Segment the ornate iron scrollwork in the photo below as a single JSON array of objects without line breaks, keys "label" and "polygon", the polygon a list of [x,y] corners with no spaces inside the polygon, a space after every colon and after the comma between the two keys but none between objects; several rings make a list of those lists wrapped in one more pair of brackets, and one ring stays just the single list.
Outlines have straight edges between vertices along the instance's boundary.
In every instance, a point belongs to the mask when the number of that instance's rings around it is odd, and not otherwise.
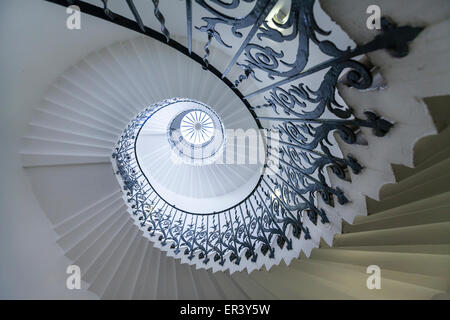
[{"label": "ornate iron scrollwork", "polygon": [[[161,41],[188,55],[224,81],[248,107],[259,123],[267,123],[267,130],[280,132],[279,139],[268,138],[267,155],[278,160],[278,171],[268,165],[256,189],[240,203],[224,211],[201,214],[180,210],[158,195],[140,169],[135,153],[135,142],[146,119],[161,108],[167,107],[177,99],[163,101],[146,109],[130,122],[121,137],[113,154],[114,165],[121,180],[133,213],[149,235],[176,254],[185,255],[190,260],[197,259],[207,266],[216,263],[223,266],[228,262],[239,266],[244,258],[254,264],[262,254],[272,260],[280,250],[292,250],[294,242],[299,239],[311,240],[311,233],[306,224],[307,219],[313,224],[328,223],[332,210],[326,211],[318,205],[318,195],[332,208],[335,200],[342,206],[352,200],[340,189],[329,185],[326,168],[341,179],[351,180],[351,174],[358,175],[363,169],[363,165],[351,155],[336,155],[333,135],[338,135],[344,144],[358,143],[358,132],[361,127],[371,128],[376,137],[385,137],[394,124],[371,111],[365,111],[365,119],[356,118],[351,108],[340,102],[337,96],[337,84],[346,69],[346,84],[357,89],[370,88],[373,80],[369,68],[357,60],[357,57],[381,49],[386,49],[395,57],[403,57],[408,54],[408,43],[416,38],[423,28],[404,26],[397,26],[386,18],[382,18],[382,31],[371,41],[353,48],[340,49],[330,39],[331,32],[321,28],[314,15],[315,0],[292,1],[288,19],[282,24],[267,19],[277,0],[186,0],[186,12],[188,49],[170,39],[170,34],[157,0],[153,0],[154,14],[161,26],[161,34],[144,25],[138,10],[132,0],[126,0],[135,22],[111,11],[106,0],[101,0],[101,8],[82,1],[69,1],[80,6],[82,11],[135,30]],[[234,38],[242,40],[222,75],[212,66],[209,48],[213,40],[227,48],[232,48],[223,38],[218,29],[229,31]],[[193,29],[206,34],[203,58],[192,52],[193,2],[211,15],[201,18],[203,24]],[[238,89],[245,81],[263,81],[262,75],[271,83],[244,96]],[[311,45],[315,45],[326,59],[316,65],[308,66]],[[270,45],[275,43],[279,46],[294,42],[295,54],[293,61],[288,61],[285,52]],[[308,76],[320,73],[322,78],[317,89],[310,88],[306,80]],[[253,5],[244,16],[234,17],[228,12],[240,8],[242,3]],[[243,70],[236,80],[231,81],[226,77],[234,65]],[[247,100],[252,97],[264,94],[265,103],[252,105]],[[47,0],[65,6],[68,0]],[[243,30],[250,27],[245,36]]]}]

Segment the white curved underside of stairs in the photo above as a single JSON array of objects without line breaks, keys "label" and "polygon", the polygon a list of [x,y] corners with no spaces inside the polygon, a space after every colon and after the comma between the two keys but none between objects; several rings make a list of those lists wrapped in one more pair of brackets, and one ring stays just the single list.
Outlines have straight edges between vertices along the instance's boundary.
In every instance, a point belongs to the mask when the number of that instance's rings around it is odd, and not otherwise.
[{"label": "white curved underside of stairs", "polygon": [[[201,66],[167,46],[156,41],[140,37],[126,42],[118,43],[89,55],[77,64],[66,71],[50,89],[33,118],[21,152],[24,166],[38,172],[45,172],[52,184],[51,188],[35,187],[37,198],[53,222],[60,221],[84,210],[86,205],[104,197],[111,188],[119,188],[119,183],[101,179],[100,172],[113,172],[110,159],[115,144],[126,125],[138,112],[155,102],[176,96],[186,97],[207,103],[221,116],[226,129],[257,129],[256,124],[243,104],[222,82],[205,73]],[[194,167],[186,165],[180,170],[172,166],[167,153],[161,153],[166,158],[157,158],[145,167],[149,176],[160,183],[175,183],[176,188],[170,190],[168,201],[175,200],[188,210],[199,209],[199,212],[209,212],[227,208],[245,198],[255,186],[260,176],[261,164],[229,164]],[[201,268],[212,268],[213,272],[221,270],[240,271],[245,269],[249,272],[264,267],[268,268],[283,261],[288,264],[303,251],[308,256],[314,247],[318,247],[321,238],[331,238],[339,230],[333,226],[340,225],[340,216],[330,217],[333,223],[328,225],[314,224],[306,219],[305,225],[310,230],[311,240],[295,239],[292,250],[281,249],[274,259],[261,255],[256,263],[243,263],[236,265],[227,258],[225,265],[212,264],[204,265],[199,257],[191,260],[181,253],[175,256],[183,262]],[[174,195],[182,188],[186,189],[187,184],[203,186],[198,194],[190,194],[185,198]],[[80,180],[77,185],[71,175],[80,177],[90,170],[96,171],[96,181]],[[33,185],[42,184],[43,175],[35,177],[31,176]],[[169,246],[161,246],[154,236],[155,246],[166,252]],[[66,169],[68,176],[60,177],[55,172]],[[193,201],[202,197],[206,200],[192,205]],[[122,202],[126,203],[125,195],[119,194],[115,197],[123,198]],[[56,203],[52,203],[52,196],[58,196]],[[155,144],[155,151],[161,152],[161,148]],[[164,136],[162,141],[168,146],[167,140]],[[192,79],[199,79],[194,86]],[[155,124],[155,130],[162,127]],[[166,84],[160,80],[165,78]],[[275,246],[275,238],[271,240]]]},{"label": "white curved underside of stairs", "polygon": [[[173,118],[181,112],[195,108],[195,104],[184,102],[173,103],[156,111],[148,118],[140,131],[136,141],[136,159],[149,182],[159,195],[166,201],[180,209],[196,213],[209,213],[227,209],[242,201],[250,194],[257,184],[261,175],[264,158],[258,163],[250,163],[246,155],[250,152],[258,153],[257,147],[233,138],[233,130],[241,130],[255,133],[256,139],[261,139],[257,124],[243,103],[230,91],[228,87],[214,76],[201,70],[201,77],[207,78],[203,83],[207,90],[215,99],[209,99],[215,103],[209,107],[220,117],[225,129],[224,136],[226,136],[215,157],[201,161],[195,161],[178,155],[178,150],[169,144],[168,128]],[[234,160],[230,163],[226,162],[227,152],[242,159],[242,165]],[[236,155],[235,148],[241,148],[241,152]],[[232,142],[235,140],[239,141],[239,146]],[[260,147],[265,149],[260,140]],[[189,77],[196,76],[190,72]],[[217,135],[223,134],[217,131]],[[199,64],[196,68],[201,69]]]},{"label": "white curved underside of stairs", "polygon": [[[289,267],[279,266],[267,271],[254,272],[250,275],[238,272],[231,276],[227,273],[198,270],[168,257],[140,234],[139,230],[135,227],[123,201],[109,161],[110,151],[122,129],[133,115],[142,108],[133,104],[141,99],[134,85],[141,80],[128,81],[129,74],[113,72],[103,61],[103,71],[123,80],[118,91],[118,85],[108,83],[97,69],[91,68],[92,61],[82,61],[80,70],[72,69],[71,73],[83,75],[83,82],[74,84],[64,76],[53,86],[61,93],[44,100],[45,104],[38,108],[29,129],[22,153],[24,164],[30,177],[34,192],[59,236],[58,243],[73,262],[81,266],[84,280],[91,285],[89,289],[104,298],[148,298],[152,299],[175,298],[202,299],[345,298],[430,298],[448,289],[449,252],[448,243],[448,222],[441,222],[437,216],[427,222],[419,219],[419,226],[413,227],[410,219],[397,221],[390,216],[392,212],[402,216],[438,210],[444,210],[448,196],[439,190],[412,203],[399,195],[372,217],[362,217],[355,219],[357,235],[337,236],[336,248],[313,249],[309,260],[302,259],[294,262]],[[412,153],[404,150],[393,155],[385,155],[383,169],[371,167],[372,161],[363,161],[367,169],[361,177],[352,176],[352,186],[341,181],[331,181],[332,185],[341,187],[352,200],[351,206],[344,208],[338,205],[334,208],[345,221],[354,222],[355,216],[366,214],[365,195],[378,199],[380,189],[389,179],[396,181],[389,163],[403,163],[411,165]],[[372,263],[379,263],[385,269],[384,292],[369,291],[357,283],[364,283],[367,277],[365,267]],[[382,142],[375,141],[367,146],[350,146],[352,153],[368,159],[382,149]],[[338,219],[329,225],[335,230],[324,240],[332,244],[334,232],[340,232],[342,222]],[[364,178],[385,174],[375,186],[365,187]],[[416,178],[416,185],[427,178],[437,179],[440,171],[431,171]],[[432,133],[428,123],[422,126],[421,136]],[[155,99],[164,99],[161,91],[155,89]],[[83,93],[83,100],[72,95],[78,90]],[[430,261],[437,266],[433,270],[426,269]],[[399,118],[400,128],[407,132],[408,124],[403,125]],[[67,101],[71,101],[78,108],[68,108]],[[121,90],[127,90],[130,95],[125,97]],[[90,58],[101,60],[97,53]],[[427,237],[430,229],[435,238]],[[402,239],[402,232],[411,235]],[[419,137],[410,138],[415,142]],[[396,137],[394,127],[392,137]],[[112,60],[115,54],[109,53]]]}]

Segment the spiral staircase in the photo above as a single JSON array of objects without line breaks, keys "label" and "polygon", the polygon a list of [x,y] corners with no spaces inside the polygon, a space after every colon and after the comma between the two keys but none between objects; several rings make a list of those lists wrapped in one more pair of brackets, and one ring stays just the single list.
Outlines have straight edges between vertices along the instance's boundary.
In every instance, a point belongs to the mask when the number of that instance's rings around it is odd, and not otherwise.
[{"label": "spiral staircase", "polygon": [[[252,95],[272,85],[272,81],[239,66],[226,67],[236,51],[214,42],[213,34],[194,29],[186,36],[185,2],[192,6],[205,2],[177,1],[157,4],[129,1],[122,4],[94,1],[5,1],[4,23],[17,24],[9,37],[30,43],[30,52],[16,55],[17,62],[5,67],[7,77],[2,78],[2,96],[6,97],[6,108],[2,108],[1,126],[6,160],[2,172],[2,253],[10,259],[2,259],[2,297],[10,298],[117,299],[448,299],[450,284],[450,157],[449,68],[448,63],[450,8],[447,1],[409,1],[406,7],[400,2],[378,1],[383,13],[398,25],[424,27],[408,44],[409,52],[400,58],[383,49],[366,52],[360,63],[370,70],[374,80],[364,89],[344,77],[336,82],[339,104],[351,107],[354,142],[335,128],[327,132],[331,161],[323,169],[323,180],[317,175],[311,176],[321,187],[310,192],[315,198],[299,221],[300,231],[296,237],[293,227],[261,244],[255,241],[252,251],[216,253],[201,255],[192,248],[175,251],[141,221],[149,219],[143,210],[137,214],[127,181],[123,163],[117,161],[127,131],[147,109],[150,121],[143,128],[134,150],[145,150],[140,161],[153,190],[164,203],[161,209],[209,213],[222,210],[230,223],[234,223],[230,207],[237,208],[243,215],[254,207],[273,207],[275,199],[264,198],[263,190],[275,190],[277,185],[259,165],[175,165],[169,160],[171,149],[167,142],[167,124],[181,109],[166,107],[157,112],[148,106],[177,97],[200,101],[217,113],[226,128],[274,128],[287,109],[276,109],[263,95]],[[353,41],[362,46],[374,39],[375,31],[365,28],[365,11],[371,1],[322,1],[314,7],[323,22],[340,36],[335,39],[342,50]],[[82,8],[82,30],[56,31],[66,19],[65,6],[75,3]],[[66,290],[65,269],[70,263],[80,267],[83,281],[81,290]],[[381,268],[381,290],[369,290],[366,284],[370,264]],[[191,11],[193,26],[201,26],[208,11],[201,7]],[[26,47],[18,42],[7,49],[2,61]],[[20,23],[6,16],[35,12],[34,17]],[[242,43],[222,31],[223,41],[237,48]],[[269,5],[282,6],[290,1],[255,1]],[[193,218],[186,213],[187,219],[211,221],[206,215]],[[297,50],[284,42],[286,54]],[[32,36],[50,38],[42,44]],[[268,142],[268,154],[278,149]],[[38,276],[25,276],[32,268]],[[349,15],[349,8],[362,14]],[[346,164],[335,167],[338,158]],[[296,118],[292,113],[285,116],[290,120]],[[419,18],[416,12],[427,12]],[[383,84],[376,87],[376,78]]]}]

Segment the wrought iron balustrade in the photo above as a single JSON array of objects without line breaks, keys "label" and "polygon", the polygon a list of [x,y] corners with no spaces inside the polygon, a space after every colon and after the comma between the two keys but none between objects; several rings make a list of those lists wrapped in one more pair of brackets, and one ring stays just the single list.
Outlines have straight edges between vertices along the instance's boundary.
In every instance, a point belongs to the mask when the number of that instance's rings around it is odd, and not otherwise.
[{"label": "wrought iron balustrade", "polygon": [[[267,167],[256,188],[243,201],[224,211],[201,214],[181,210],[159,196],[140,169],[135,152],[135,142],[143,125],[152,113],[176,100],[166,100],[141,112],[124,131],[113,154],[117,172],[121,178],[134,214],[139,217],[142,226],[164,246],[169,246],[176,254],[183,253],[190,259],[198,258],[208,265],[211,257],[222,266],[227,260],[239,266],[242,255],[251,262],[256,262],[260,253],[274,259],[277,250],[291,250],[295,239],[311,239],[311,234],[303,219],[308,219],[313,223],[328,223],[332,211],[327,212],[318,206],[318,195],[333,208],[335,199],[341,206],[351,201],[343,191],[328,184],[326,169],[329,168],[340,179],[350,180],[349,169],[354,174],[360,174],[365,166],[351,155],[340,156],[334,153],[332,135],[338,134],[344,143],[353,144],[358,142],[358,132],[361,127],[371,128],[376,136],[385,137],[394,125],[380,115],[367,111],[364,120],[356,117],[349,106],[342,104],[337,97],[337,87],[340,77],[346,72],[346,84],[357,89],[370,89],[373,80],[370,69],[357,58],[377,50],[385,49],[398,58],[408,55],[408,43],[415,39],[422,29],[418,27],[398,26],[382,18],[382,30],[369,42],[342,50],[330,40],[331,31],[322,30],[314,15],[315,0],[292,1],[286,22],[280,24],[267,18],[276,5],[277,0],[186,0],[175,4],[184,2],[187,22],[186,29],[187,47],[173,40],[166,24],[170,19],[170,11],[160,12],[160,1],[152,0],[155,18],[160,25],[160,32],[145,26],[139,10],[133,0],[125,1],[135,20],[128,19],[111,10],[108,0],[99,1],[98,6],[82,1],[46,0],[61,5],[78,5],[83,12],[139,32],[169,45],[202,65],[206,72],[211,72],[229,87],[251,112],[260,127],[269,130],[277,130],[281,133],[279,141],[267,141],[267,153],[277,158],[280,164],[279,172],[268,172],[273,169]],[[209,49],[213,41],[225,48],[231,48],[234,53],[223,73],[213,66],[213,58]],[[239,89],[248,81],[260,82],[263,75],[270,84],[244,95]],[[203,56],[192,51],[193,32],[203,33],[205,41]],[[295,61],[285,62],[285,52],[274,49],[274,42],[279,47],[288,44],[295,49]],[[315,65],[309,65],[312,44],[327,58]],[[304,82],[310,75],[323,75],[318,89],[311,88]],[[252,7],[244,17],[231,16],[232,11],[244,4]],[[201,19],[201,24],[193,20],[193,12],[200,7],[209,13]],[[240,41],[240,45],[232,48],[224,39],[224,32]],[[243,72],[235,80],[228,77],[235,66]],[[264,104],[249,103],[253,97],[263,97]]]}]

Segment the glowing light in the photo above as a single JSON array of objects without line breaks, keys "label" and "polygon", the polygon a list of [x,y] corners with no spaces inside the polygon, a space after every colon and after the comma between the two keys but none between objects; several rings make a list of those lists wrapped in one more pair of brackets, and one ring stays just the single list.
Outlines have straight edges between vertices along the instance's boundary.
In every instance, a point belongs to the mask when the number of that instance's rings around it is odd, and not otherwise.
[{"label": "glowing light", "polygon": [[199,110],[195,110],[188,113],[182,118],[180,126],[181,135],[185,140],[194,145],[202,145],[210,141],[213,137],[214,130],[214,126],[213,122],[211,118],[208,114],[204,112]]},{"label": "glowing light", "polygon": [[279,10],[273,17],[273,20],[277,23],[281,25],[287,22],[289,15],[284,12],[283,10]]}]

